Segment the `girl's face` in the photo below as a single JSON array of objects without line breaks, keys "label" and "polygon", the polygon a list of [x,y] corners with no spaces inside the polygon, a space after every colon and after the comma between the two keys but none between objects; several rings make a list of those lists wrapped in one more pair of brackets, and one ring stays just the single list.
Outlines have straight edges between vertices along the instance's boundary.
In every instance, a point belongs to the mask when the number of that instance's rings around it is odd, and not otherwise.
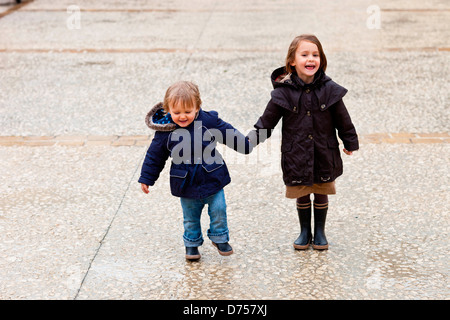
[{"label": "girl's face", "polygon": [[315,73],[319,70],[320,64],[320,56],[319,51],[317,45],[311,42],[305,40],[300,42],[297,48],[295,53],[295,57],[293,62],[291,62],[291,66],[294,66],[296,71],[298,75],[302,80],[306,84],[311,83],[314,79]]},{"label": "girl's face", "polygon": [[177,101],[177,102],[173,104],[169,104],[169,111],[174,122],[181,127],[186,127],[190,125],[194,120],[197,112],[199,108],[196,109],[194,106],[188,106],[179,101]]}]

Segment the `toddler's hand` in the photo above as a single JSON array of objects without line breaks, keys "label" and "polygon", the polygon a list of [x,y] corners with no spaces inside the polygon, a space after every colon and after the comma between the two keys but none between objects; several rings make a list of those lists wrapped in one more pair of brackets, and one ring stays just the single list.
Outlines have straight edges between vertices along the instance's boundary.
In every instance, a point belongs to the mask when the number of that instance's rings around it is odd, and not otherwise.
[{"label": "toddler's hand", "polygon": [[144,193],[147,194],[149,193],[149,186],[145,184],[141,183],[141,188]]},{"label": "toddler's hand", "polygon": [[344,148],[343,150],[345,154],[350,155],[354,154],[353,153],[352,151],[349,151]]}]

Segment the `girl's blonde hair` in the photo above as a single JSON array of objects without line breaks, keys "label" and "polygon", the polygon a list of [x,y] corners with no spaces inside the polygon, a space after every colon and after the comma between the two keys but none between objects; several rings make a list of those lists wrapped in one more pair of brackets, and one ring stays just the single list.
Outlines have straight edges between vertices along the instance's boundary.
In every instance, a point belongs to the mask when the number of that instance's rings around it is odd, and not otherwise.
[{"label": "girl's blonde hair", "polygon": [[165,112],[169,112],[169,105],[173,105],[180,102],[187,108],[193,108],[198,111],[202,103],[199,90],[197,85],[191,82],[187,81],[180,81],[171,85],[167,90],[164,99],[163,104],[163,108]]},{"label": "girl's blonde hair", "polygon": [[287,73],[291,73],[296,70],[290,65],[295,59],[295,53],[301,41],[308,41],[313,43],[317,45],[319,51],[320,61],[320,65],[319,69],[322,69],[325,73],[327,65],[327,60],[321,44],[317,37],[311,34],[302,34],[302,35],[295,37],[291,43],[289,47],[288,52],[286,57],[285,66]]}]

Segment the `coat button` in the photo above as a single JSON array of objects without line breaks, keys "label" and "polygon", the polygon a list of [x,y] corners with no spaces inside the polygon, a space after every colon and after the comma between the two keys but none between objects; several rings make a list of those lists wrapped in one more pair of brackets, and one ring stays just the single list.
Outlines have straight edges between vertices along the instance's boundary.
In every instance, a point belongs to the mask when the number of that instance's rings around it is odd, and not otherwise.
[{"label": "coat button", "polygon": [[313,138],[313,136],[312,135],[308,135],[308,138],[312,140]]},{"label": "coat button", "polygon": [[309,116],[311,116],[311,112],[309,111],[307,111],[306,115]]},{"label": "coat button", "polygon": [[308,88],[304,91],[307,93],[311,92],[310,91],[310,89]]},{"label": "coat button", "polygon": [[322,104],[321,107],[322,110],[326,108],[326,105],[324,104]]},{"label": "coat button", "polygon": [[297,107],[295,105],[293,108],[293,111],[296,111],[297,109]]}]

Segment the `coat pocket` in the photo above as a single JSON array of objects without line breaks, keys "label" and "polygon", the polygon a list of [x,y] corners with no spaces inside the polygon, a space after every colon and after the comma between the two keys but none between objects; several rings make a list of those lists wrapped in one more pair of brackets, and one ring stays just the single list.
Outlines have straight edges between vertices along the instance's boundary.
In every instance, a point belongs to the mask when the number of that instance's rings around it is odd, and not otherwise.
[{"label": "coat pocket", "polygon": [[170,173],[170,186],[172,194],[176,196],[180,196],[186,183],[186,178],[188,174],[188,171],[183,169],[171,168]]},{"label": "coat pocket", "polygon": [[227,169],[224,163],[214,163],[210,164],[202,164],[203,169],[206,173],[203,176],[203,186],[210,189],[215,188],[219,188],[227,179]]},{"label": "coat pocket", "polygon": [[172,168],[171,167],[170,173],[170,177],[181,178],[186,178],[188,172],[187,171],[187,170]]},{"label": "coat pocket", "polygon": [[218,169],[224,165],[224,163],[213,163],[211,164],[202,164],[203,169],[207,172],[209,173],[214,171]]}]

